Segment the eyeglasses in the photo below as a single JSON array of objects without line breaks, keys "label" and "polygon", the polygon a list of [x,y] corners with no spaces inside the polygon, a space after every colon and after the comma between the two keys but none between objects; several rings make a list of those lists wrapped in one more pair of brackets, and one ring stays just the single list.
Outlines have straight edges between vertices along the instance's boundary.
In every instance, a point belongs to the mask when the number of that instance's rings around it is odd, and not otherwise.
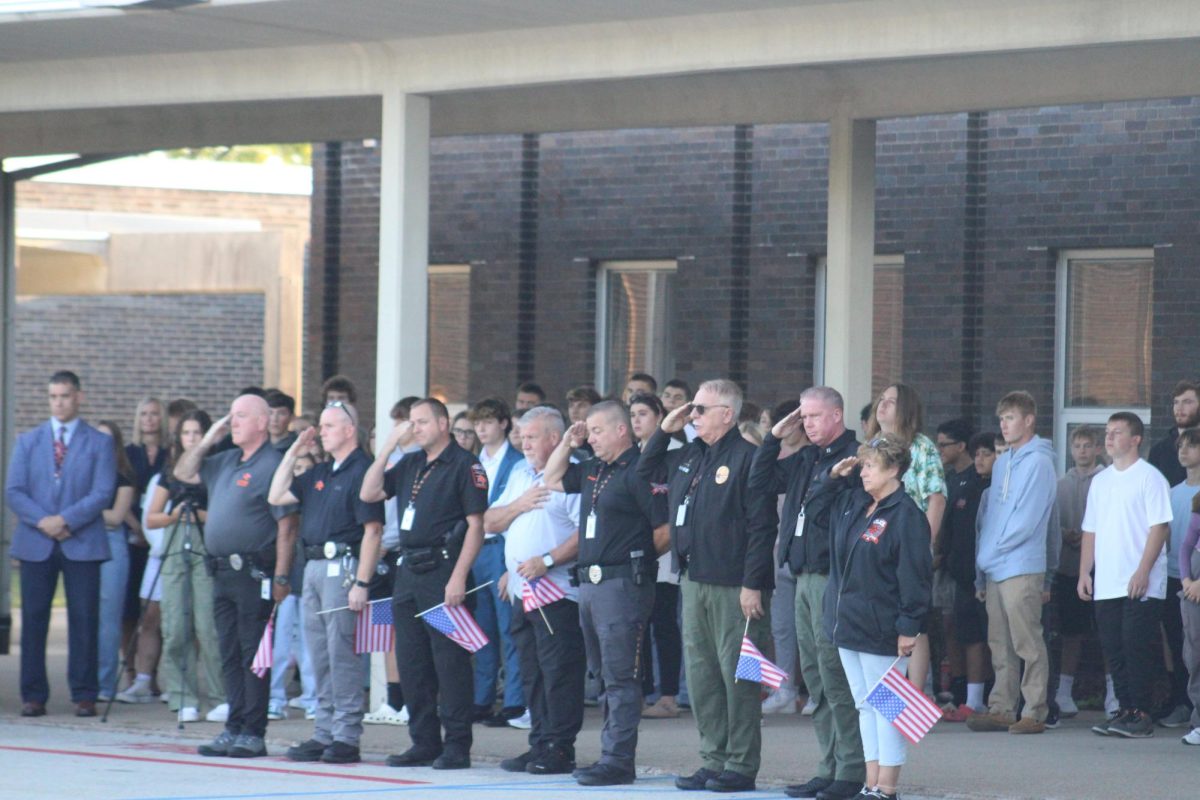
[{"label": "eyeglasses", "polygon": [[357,421],[351,413],[348,404],[336,399],[326,404],[325,409],[336,408],[340,409],[345,413],[351,424],[357,426]]},{"label": "eyeglasses", "polygon": [[452,428],[453,434],[457,437],[465,438],[474,436],[475,434],[474,429]]},{"label": "eyeglasses", "polygon": [[941,442],[940,441],[936,443],[936,448],[940,450],[957,445],[963,444],[965,443],[957,441],[953,441]]},{"label": "eyeglasses", "polygon": [[696,404],[693,403],[691,407],[693,412],[701,416],[705,414],[710,410],[714,408],[730,408],[730,405],[720,404],[712,404],[708,405]]}]

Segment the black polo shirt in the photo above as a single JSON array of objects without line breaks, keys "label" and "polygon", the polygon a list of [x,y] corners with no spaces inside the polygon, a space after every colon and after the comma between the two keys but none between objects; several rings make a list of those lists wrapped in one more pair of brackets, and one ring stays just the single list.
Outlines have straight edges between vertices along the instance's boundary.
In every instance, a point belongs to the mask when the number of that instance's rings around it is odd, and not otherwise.
[{"label": "black polo shirt", "polygon": [[[638,448],[632,445],[610,465],[596,457],[581,464],[570,464],[562,480],[564,491],[569,494],[580,494],[580,530],[578,564],[582,566],[612,566],[630,563],[630,552],[641,550],[647,563],[652,563],[657,556],[653,540],[653,529],[668,522],[666,494],[637,475],[636,466],[639,456]],[[595,536],[587,538],[588,518],[594,509],[596,514]]]},{"label": "black polo shirt", "polygon": [[[468,515],[484,513],[488,506],[488,483],[486,473],[476,457],[461,447],[452,439],[435,459],[428,461],[426,451],[418,450],[407,454],[384,473],[384,491],[388,498],[397,497],[397,513],[400,520],[400,543],[403,548],[437,547],[444,544]],[[403,530],[408,506],[413,508],[411,530]]]},{"label": "black polo shirt", "polygon": [[322,462],[293,479],[290,491],[300,502],[302,514],[300,525],[300,535],[305,545],[319,545],[329,541],[348,544],[360,543],[364,533],[364,525],[371,522],[384,523],[383,502],[367,503],[360,499],[361,483],[371,462],[361,448],[356,448],[335,470],[333,462]]}]

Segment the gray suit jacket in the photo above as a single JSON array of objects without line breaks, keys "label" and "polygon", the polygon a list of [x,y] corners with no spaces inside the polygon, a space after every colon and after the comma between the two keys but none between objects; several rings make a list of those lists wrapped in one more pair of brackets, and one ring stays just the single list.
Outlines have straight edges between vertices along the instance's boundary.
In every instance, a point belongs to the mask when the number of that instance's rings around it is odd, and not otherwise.
[{"label": "gray suit jacket", "polygon": [[37,523],[44,517],[58,514],[63,516],[71,534],[61,545],[65,558],[77,561],[105,561],[111,557],[102,512],[111,505],[116,483],[116,459],[112,439],[80,420],[68,443],[68,450],[59,478],[55,477],[53,431],[49,421],[20,436],[14,449],[7,478],[6,498],[19,520],[9,554],[19,560],[38,562],[47,560],[52,553],[54,540],[37,529]]}]

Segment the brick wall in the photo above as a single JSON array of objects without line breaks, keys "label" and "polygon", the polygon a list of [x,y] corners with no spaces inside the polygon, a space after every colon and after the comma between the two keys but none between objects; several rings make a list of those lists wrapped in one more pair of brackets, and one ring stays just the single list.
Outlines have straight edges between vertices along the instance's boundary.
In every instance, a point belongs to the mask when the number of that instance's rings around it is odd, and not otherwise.
[{"label": "brick wall", "polygon": [[46,382],[54,371],[67,368],[79,374],[87,397],[83,413],[88,420],[113,419],[128,437],[137,401],[147,394],[166,400],[186,396],[218,418],[241,387],[262,383],[264,313],[263,296],[256,294],[220,294],[216,295],[56,296],[18,298],[14,329],[16,345],[15,385],[9,395],[14,398],[16,428],[21,432],[47,419]]},{"label": "brick wall", "polygon": [[[812,380],[814,269],[825,252],[827,128],[821,124],[752,126],[436,139],[433,145],[431,263],[471,263],[468,387],[471,397],[510,392],[528,364],[556,402],[570,386],[594,379],[595,271],[600,260],[677,259],[677,374],[692,382],[720,374],[742,376],[752,399],[765,405],[793,395]],[[897,348],[903,355],[892,379],[912,384],[924,397],[928,427],[958,414],[992,427],[995,399],[1013,388],[1029,388],[1045,410],[1053,403],[1056,264],[1062,249],[1155,247],[1151,378],[1158,431],[1168,420],[1170,386],[1198,370],[1185,342],[1195,321],[1185,306],[1200,293],[1199,181],[1200,100],[1189,99],[987,112],[880,121],[877,151],[877,253],[903,255],[903,303]],[[374,310],[365,288],[374,284],[378,162],[356,145],[342,144],[338,218],[342,223],[339,291],[362,291],[351,318],[342,315],[338,367],[369,385],[373,359]],[[348,223],[363,227],[352,257],[345,252]],[[314,216],[314,266],[320,261],[319,205]],[[1051,433],[1052,415],[1042,414],[1041,431]],[[317,168],[317,193],[330,192]],[[435,318],[433,326],[462,324]]]}]

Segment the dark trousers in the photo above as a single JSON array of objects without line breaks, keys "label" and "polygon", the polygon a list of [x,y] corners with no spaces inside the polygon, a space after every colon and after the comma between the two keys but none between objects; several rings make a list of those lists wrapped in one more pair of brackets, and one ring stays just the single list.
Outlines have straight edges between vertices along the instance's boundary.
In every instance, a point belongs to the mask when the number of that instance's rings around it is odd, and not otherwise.
[{"label": "dark trousers", "polygon": [[1183,626],[1179,593],[1182,589],[1182,580],[1168,577],[1166,597],[1162,604],[1162,623],[1171,656],[1171,691],[1166,705],[1168,711],[1180,705],[1192,708],[1188,693],[1189,674],[1183,656]]},{"label": "dark trousers", "polygon": [[528,739],[531,752],[541,752],[552,746],[566,751],[573,760],[576,737],[582,726],[584,714],[584,684],[586,668],[586,658],[577,602],[564,599],[525,614],[519,606],[512,608],[510,633],[520,659],[520,673],[532,723]]},{"label": "dark trousers", "polygon": [[63,576],[67,603],[68,625],[68,681],[72,702],[95,700],[98,694],[98,650],[100,571],[100,561],[73,561],[64,557],[60,546],[56,543],[49,558],[41,562],[21,561],[20,574],[22,615],[20,679],[22,701],[45,704],[49,697],[49,685],[46,672],[45,653],[53,600],[60,571]]},{"label": "dark trousers", "polygon": [[678,622],[678,611],[680,592],[678,584],[658,582],[655,588],[655,600],[646,634],[643,641],[642,659],[645,665],[642,688],[645,695],[652,695],[655,689],[652,650],[657,654],[660,694],[673,697],[679,694],[680,683],[679,679],[682,656],[682,640]]},{"label": "dark trousers", "polygon": [[1153,668],[1160,652],[1159,622],[1161,618],[1163,601],[1158,599],[1142,599],[1117,598],[1095,602],[1095,613],[1099,638],[1113,678],[1114,691],[1122,708],[1151,713]]},{"label": "dark trousers", "polygon": [[[262,737],[266,734],[270,681],[270,672],[260,679],[251,669],[255,655],[273,608],[273,601],[262,599],[263,581],[252,576],[249,569],[238,570],[222,569],[215,573],[213,581],[213,614],[218,636],[218,644],[229,710],[225,729],[234,736],[245,734]],[[269,576],[274,570],[264,570]]]},{"label": "dark trousers", "polygon": [[393,605],[397,662],[401,684],[410,715],[409,731],[414,747],[441,753],[444,729],[445,750],[468,754],[472,743],[473,668],[470,653],[414,615],[444,601],[446,584],[453,570],[454,561],[449,559],[442,562],[437,569],[419,576],[402,564],[398,569]]}]

